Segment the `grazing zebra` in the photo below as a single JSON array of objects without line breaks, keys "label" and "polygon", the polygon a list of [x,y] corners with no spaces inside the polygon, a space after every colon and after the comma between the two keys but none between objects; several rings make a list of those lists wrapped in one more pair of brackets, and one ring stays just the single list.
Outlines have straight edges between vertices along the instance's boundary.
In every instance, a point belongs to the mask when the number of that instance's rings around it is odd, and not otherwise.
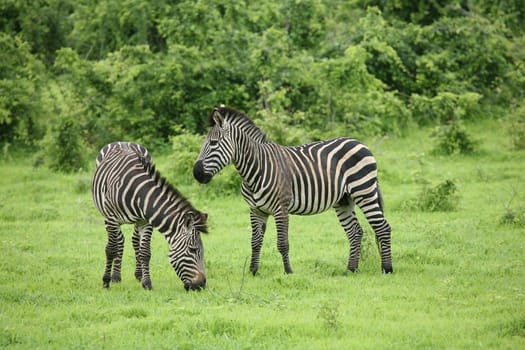
[{"label": "grazing zebra", "polygon": [[289,258],[288,226],[289,214],[306,215],[320,213],[333,206],[350,242],[348,269],[353,272],[358,268],[363,231],[357,220],[354,208],[355,203],[361,209],[375,232],[382,263],[382,272],[393,273],[391,258],[391,229],[384,216],[381,196],[378,185],[376,161],[367,147],[356,140],[342,137],[294,147],[284,146],[268,141],[265,134],[245,115],[231,108],[222,106],[213,110],[210,115],[211,129],[205,139],[199,156],[194,165],[194,177],[201,183],[208,183],[214,175],[229,163],[233,163],[242,178],[241,194],[250,206],[250,218],[252,230],[252,253],[250,269],[255,276],[259,266],[259,258],[267,221],[269,215],[274,215],[277,231],[277,247],[282,256],[285,273],[292,273]]},{"label": "grazing zebra", "polygon": [[207,215],[197,210],[155,169],[148,152],[142,145],[124,142],[117,142],[106,145],[100,152],[96,161],[96,168],[92,180],[92,193],[95,205],[105,218],[105,225],[108,236],[108,242],[106,248],[106,265],[103,277],[103,286],[109,289],[110,281],[120,282],[121,278],[120,272],[124,245],[124,237],[120,228],[120,224],[134,224],[134,228],[132,240],[136,258],[135,276],[146,290],[152,288],[149,270],[151,236],[154,226],[164,235],[170,246],[169,261],[182,281],[186,290],[205,288],[206,280],[203,258],[203,246],[200,236],[200,232],[207,232]]}]

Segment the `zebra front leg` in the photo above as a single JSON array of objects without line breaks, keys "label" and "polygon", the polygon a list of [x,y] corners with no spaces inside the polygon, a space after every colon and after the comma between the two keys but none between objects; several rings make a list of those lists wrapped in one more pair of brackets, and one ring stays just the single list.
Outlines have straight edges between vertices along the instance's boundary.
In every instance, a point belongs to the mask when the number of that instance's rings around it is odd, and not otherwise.
[{"label": "zebra front leg", "polygon": [[341,206],[335,207],[336,212],[339,220],[346,234],[349,241],[350,246],[349,251],[349,257],[347,269],[352,272],[357,271],[360,257],[361,247],[361,243],[363,235],[363,231],[361,226],[360,226],[354,211],[353,209],[353,205],[349,205],[347,206]]},{"label": "zebra front leg", "polygon": [[150,277],[149,266],[151,256],[150,243],[153,229],[151,225],[147,224],[140,227],[140,244],[139,253],[141,262],[141,266],[142,276],[141,280],[143,288],[147,290],[152,290],[152,285]]},{"label": "zebra front leg", "polygon": [[289,245],[288,234],[289,218],[288,211],[282,208],[282,209],[274,214],[276,227],[277,231],[277,247],[282,257],[284,268],[285,273],[289,274],[293,273],[289,260]]},{"label": "zebra front leg", "polygon": [[261,249],[264,237],[268,215],[260,212],[252,208],[250,211],[250,218],[252,230],[252,238],[251,242],[252,254],[250,266],[250,270],[253,275],[256,275],[259,267],[259,262]]},{"label": "zebra front leg", "polygon": [[[103,288],[109,288],[111,280],[113,279],[111,274],[113,266],[116,262],[119,252],[119,242],[122,235],[119,224],[115,222],[110,221],[106,221],[105,224],[106,230],[108,237],[108,241],[105,249],[106,257],[106,262],[105,269],[103,277]],[[120,264],[118,270],[120,273]],[[120,259],[121,262],[121,256]]]}]

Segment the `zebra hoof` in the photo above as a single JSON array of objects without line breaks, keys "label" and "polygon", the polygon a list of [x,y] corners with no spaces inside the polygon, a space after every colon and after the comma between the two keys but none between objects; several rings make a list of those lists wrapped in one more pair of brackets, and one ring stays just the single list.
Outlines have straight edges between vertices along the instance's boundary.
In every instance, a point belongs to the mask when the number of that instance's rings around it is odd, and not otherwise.
[{"label": "zebra hoof", "polygon": [[116,283],[120,283],[121,281],[121,275],[119,274],[114,274],[111,278],[111,282]]},{"label": "zebra hoof", "polygon": [[142,282],[142,287],[146,290],[152,290],[152,286],[151,281],[150,279],[143,279]]},{"label": "zebra hoof", "polygon": [[382,272],[385,274],[389,274],[393,273],[393,269],[390,265],[390,267],[385,267],[387,268],[383,267],[382,269]]},{"label": "zebra hoof", "polygon": [[109,288],[111,279],[112,278],[108,275],[104,275],[103,278],[103,287],[105,288]]}]

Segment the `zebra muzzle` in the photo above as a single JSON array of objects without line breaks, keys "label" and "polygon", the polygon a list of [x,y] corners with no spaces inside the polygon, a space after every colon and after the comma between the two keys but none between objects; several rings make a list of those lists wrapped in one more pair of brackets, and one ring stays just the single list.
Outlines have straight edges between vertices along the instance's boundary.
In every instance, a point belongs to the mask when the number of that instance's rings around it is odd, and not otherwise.
[{"label": "zebra muzzle", "polygon": [[193,280],[191,282],[187,282],[183,285],[186,291],[191,290],[195,290],[200,291],[200,290],[205,288],[206,284],[206,278],[204,274],[203,273],[199,272],[197,277]]},{"label": "zebra muzzle", "polygon": [[193,171],[194,177],[199,183],[203,184],[207,184],[211,180],[212,176],[206,173],[204,169],[204,165],[202,160],[198,160],[194,165]]}]

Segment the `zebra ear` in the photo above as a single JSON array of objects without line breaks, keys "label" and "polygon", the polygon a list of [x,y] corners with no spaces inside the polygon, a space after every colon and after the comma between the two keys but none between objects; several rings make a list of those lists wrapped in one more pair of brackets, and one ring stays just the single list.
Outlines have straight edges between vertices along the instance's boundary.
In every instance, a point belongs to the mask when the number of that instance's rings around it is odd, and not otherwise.
[{"label": "zebra ear", "polygon": [[208,233],[207,223],[208,215],[207,213],[199,213],[199,216],[196,222],[197,229],[201,232],[206,233]]},{"label": "zebra ear", "polygon": [[215,123],[219,128],[223,128],[224,123],[224,119],[223,117],[217,109],[215,109],[212,116]]},{"label": "zebra ear", "polygon": [[194,225],[195,219],[194,215],[192,212],[188,212],[188,213],[184,215],[183,222],[184,227],[188,229]]}]

